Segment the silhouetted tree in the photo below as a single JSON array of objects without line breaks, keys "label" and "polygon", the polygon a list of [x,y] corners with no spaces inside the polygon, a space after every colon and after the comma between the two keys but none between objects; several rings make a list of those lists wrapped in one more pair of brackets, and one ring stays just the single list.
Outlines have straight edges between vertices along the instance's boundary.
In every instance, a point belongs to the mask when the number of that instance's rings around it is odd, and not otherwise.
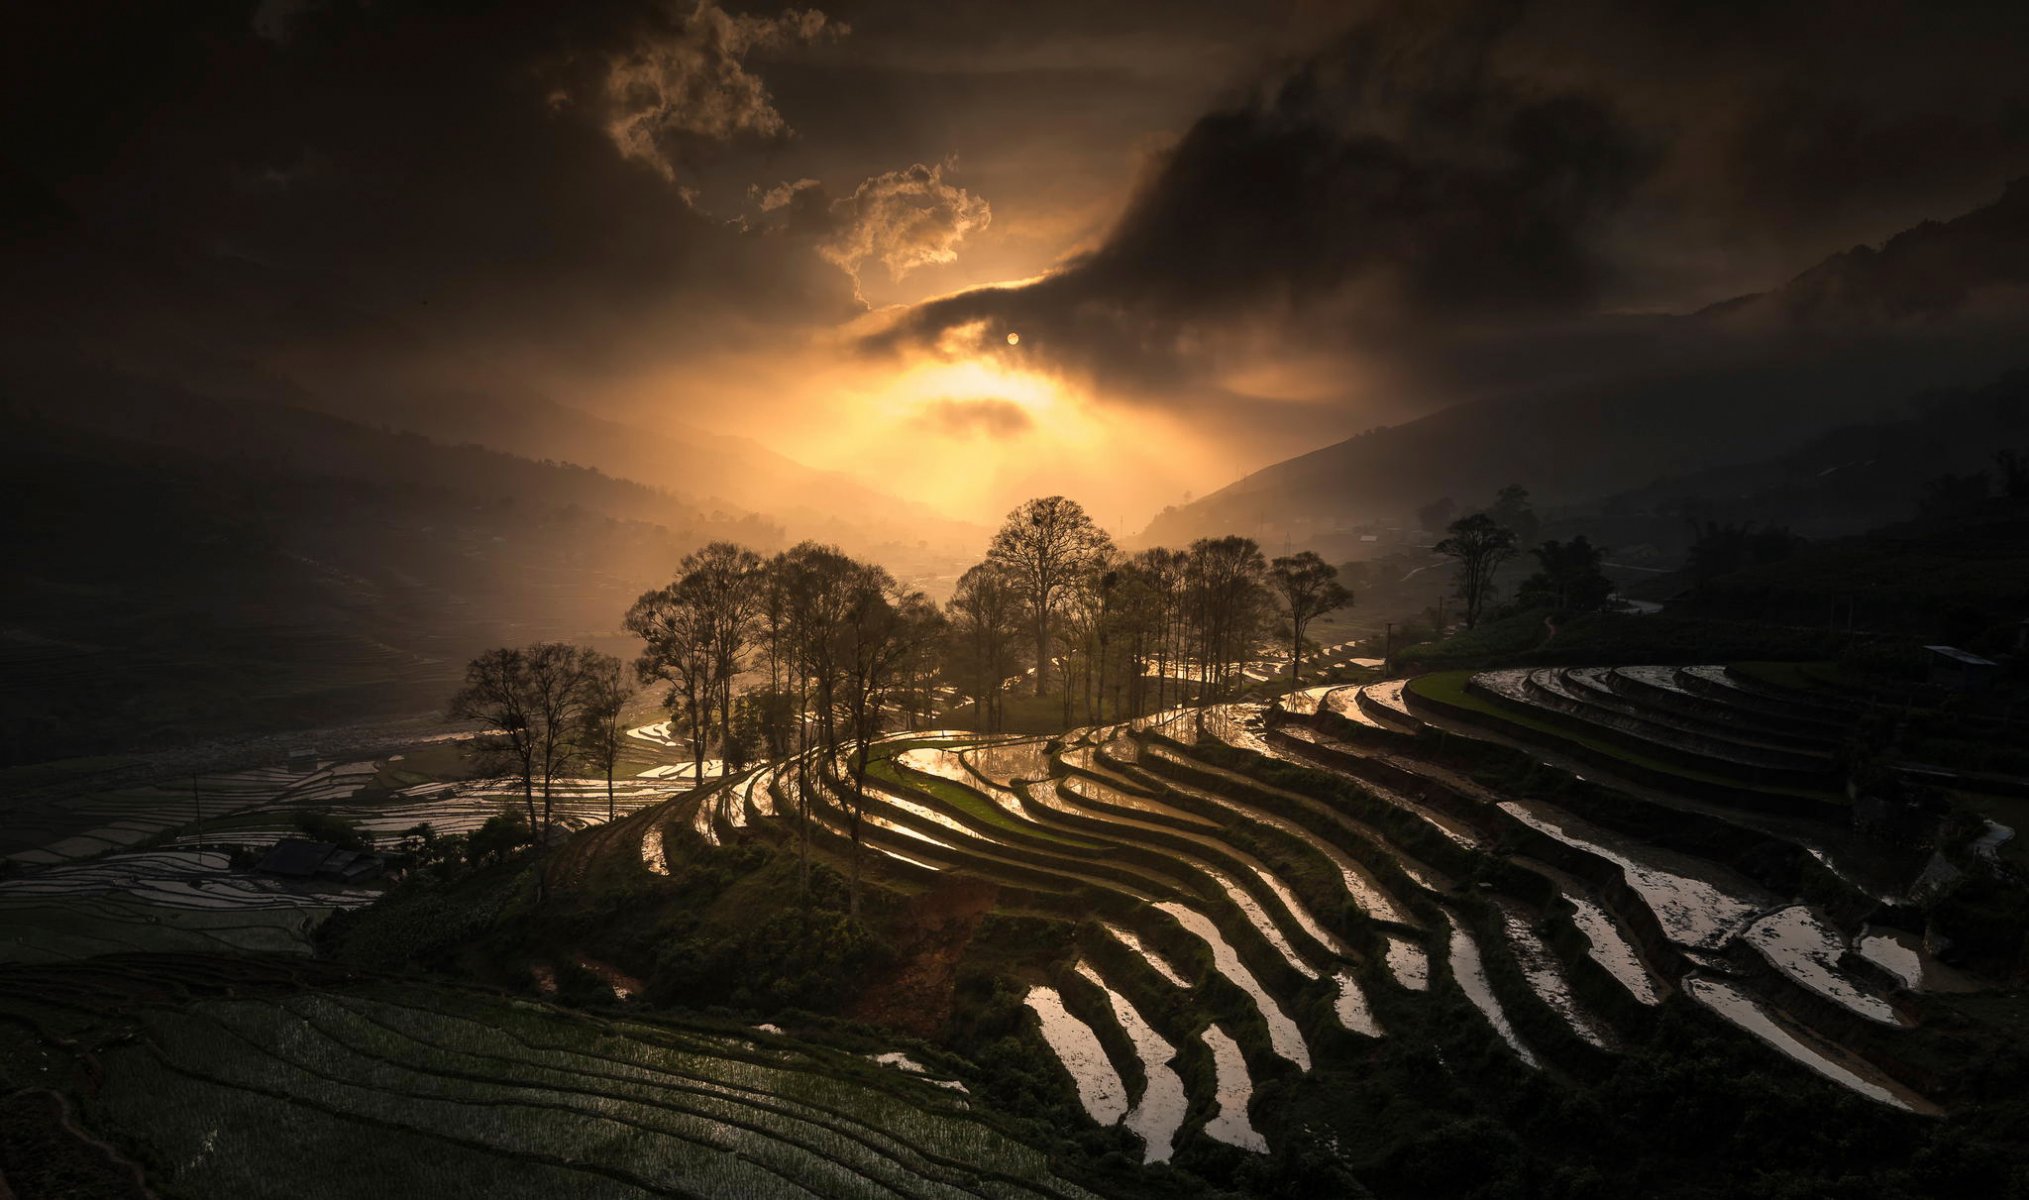
[{"label": "silhouetted tree", "polygon": [[1006,570],[1017,581],[1029,608],[1036,653],[1036,696],[1045,696],[1052,628],[1067,590],[1111,550],[1111,541],[1076,502],[1058,495],[1030,500],[1012,512],[989,546],[988,559]]},{"label": "silhouetted tree", "polygon": [[1291,690],[1300,688],[1300,662],[1306,629],[1314,619],[1353,602],[1353,595],[1337,579],[1338,571],[1312,551],[1306,550],[1292,556],[1279,557],[1272,561],[1269,578],[1283,605],[1291,636]]},{"label": "silhouetted tree", "polygon": [[1514,534],[1516,546],[1534,545],[1540,529],[1540,522],[1530,503],[1528,491],[1519,484],[1510,484],[1500,490],[1493,506],[1487,511],[1494,521]]},{"label": "silhouetted tree", "polygon": [[[532,828],[537,832],[539,846],[546,844],[552,821],[553,782],[564,775],[581,751],[582,717],[594,670],[605,656],[578,646],[547,641],[526,647],[490,650],[468,665],[466,685],[454,696],[449,709],[454,717],[484,721],[494,730],[495,745],[514,766],[522,784]],[[534,790],[539,783],[544,798],[539,824],[536,819]]]},{"label": "silhouetted tree", "polygon": [[975,725],[982,731],[999,729],[1005,684],[1019,669],[1018,645],[1023,625],[1022,600],[1016,584],[1004,567],[988,561],[968,569],[959,579],[952,598],[947,602],[949,649],[947,661],[953,675],[974,695]]},{"label": "silhouetted tree", "polygon": [[714,542],[685,557],[678,568],[698,603],[711,662],[710,689],[717,705],[722,758],[726,758],[731,738],[732,686],[744,667],[744,659],[759,631],[759,618],[767,595],[762,583],[762,560],[750,549],[728,542]]},{"label": "silhouetted tree", "polygon": [[667,586],[641,595],[623,619],[627,629],[644,641],[644,651],[636,662],[637,676],[644,682],[661,682],[668,686],[663,703],[673,719],[684,726],[692,744],[695,786],[703,787],[706,742],[716,668],[709,607],[692,577],[687,576]]},{"label": "silhouetted tree", "polygon": [[587,686],[581,718],[580,742],[587,763],[604,773],[609,803],[609,822],[615,819],[614,772],[625,747],[624,709],[633,692],[623,676],[621,661],[616,657],[590,651],[586,656]]},{"label": "silhouetted tree", "polygon": [[530,711],[531,698],[524,650],[504,646],[486,651],[468,664],[464,686],[450,699],[447,716],[453,720],[476,721],[485,727],[476,747],[493,764],[491,769],[509,769],[523,787],[529,829],[534,829],[535,723]]},{"label": "silhouetted tree", "polygon": [[1476,513],[1455,521],[1449,526],[1449,535],[1435,546],[1436,551],[1458,561],[1457,593],[1464,606],[1464,620],[1468,630],[1475,626],[1493,592],[1493,577],[1500,564],[1513,554],[1516,534],[1487,513]]},{"label": "silhouetted tree", "polygon": [[856,919],[859,913],[865,782],[872,741],[882,732],[881,710],[902,680],[904,666],[916,649],[935,640],[942,631],[941,616],[922,593],[903,590],[883,567],[853,561],[843,581],[845,604],[830,633],[839,670],[837,698],[851,747],[847,760],[850,778],[845,794],[852,851],[849,887],[849,914]]},{"label": "silhouetted tree", "polygon": [[1195,619],[1201,680],[1208,694],[1220,695],[1237,666],[1235,661],[1249,657],[1269,613],[1265,560],[1253,539],[1230,535],[1219,538],[1200,539],[1190,547],[1187,569],[1189,609]]},{"label": "silhouetted tree", "polygon": [[1526,604],[1547,606],[1561,613],[1592,612],[1604,607],[1612,595],[1613,585],[1602,569],[1604,548],[1593,546],[1585,536],[1579,535],[1568,542],[1546,541],[1530,552],[1538,559],[1539,570],[1527,578],[1518,588],[1518,598]]}]

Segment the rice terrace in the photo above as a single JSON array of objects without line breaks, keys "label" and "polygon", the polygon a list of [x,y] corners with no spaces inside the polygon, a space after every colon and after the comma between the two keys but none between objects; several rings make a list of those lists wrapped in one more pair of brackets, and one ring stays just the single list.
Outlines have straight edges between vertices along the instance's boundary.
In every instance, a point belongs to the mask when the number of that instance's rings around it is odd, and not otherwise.
[{"label": "rice terrace", "polygon": [[1337,1200],[2029,1200],[2029,123],[2029,25],[2019,4],[1314,3],[595,0],[580,4],[223,0],[144,6],[31,2],[9,26],[0,242],[0,1200]]}]

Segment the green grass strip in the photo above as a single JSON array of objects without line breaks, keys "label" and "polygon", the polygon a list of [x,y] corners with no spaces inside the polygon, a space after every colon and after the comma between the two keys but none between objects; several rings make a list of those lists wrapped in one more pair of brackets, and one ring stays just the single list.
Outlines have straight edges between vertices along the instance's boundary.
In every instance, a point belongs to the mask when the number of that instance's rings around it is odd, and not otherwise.
[{"label": "green grass strip", "polygon": [[1094,851],[1107,849],[1105,845],[1062,834],[1042,825],[1018,820],[977,791],[941,777],[901,769],[892,760],[882,759],[869,763],[868,776],[893,786],[928,794],[946,806],[991,826],[1023,836]]}]

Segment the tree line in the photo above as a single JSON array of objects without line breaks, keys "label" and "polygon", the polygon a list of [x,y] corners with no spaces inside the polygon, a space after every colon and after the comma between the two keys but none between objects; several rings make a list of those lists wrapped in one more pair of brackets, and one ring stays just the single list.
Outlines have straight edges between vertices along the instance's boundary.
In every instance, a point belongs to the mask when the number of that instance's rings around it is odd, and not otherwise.
[{"label": "tree line", "polygon": [[[684,557],[670,582],[638,597],[622,623],[643,644],[631,676],[652,689],[689,748],[693,780],[734,771],[767,759],[797,763],[805,877],[808,871],[808,797],[813,781],[840,796],[857,852],[872,744],[885,730],[914,728],[936,713],[984,731],[1003,729],[1010,702],[1026,692],[1068,724],[1121,719],[1234,694],[1245,666],[1276,644],[1289,653],[1290,684],[1297,687],[1308,627],[1320,616],[1353,602],[1333,568],[1310,551],[1269,561],[1252,539],[1236,536],[1201,539],[1185,548],[1122,553],[1075,500],[1055,495],[1029,501],[1014,510],[941,608],[878,565],[852,558],[836,547],[807,542],[767,558],[741,545],[717,541]],[[549,841],[554,783],[586,765],[605,770],[609,787],[626,738],[622,714],[633,690],[617,658],[581,647],[545,643],[489,651],[471,662],[450,714],[488,726],[484,747],[520,782],[538,848]],[[857,907],[859,854],[854,853],[852,894]]]}]

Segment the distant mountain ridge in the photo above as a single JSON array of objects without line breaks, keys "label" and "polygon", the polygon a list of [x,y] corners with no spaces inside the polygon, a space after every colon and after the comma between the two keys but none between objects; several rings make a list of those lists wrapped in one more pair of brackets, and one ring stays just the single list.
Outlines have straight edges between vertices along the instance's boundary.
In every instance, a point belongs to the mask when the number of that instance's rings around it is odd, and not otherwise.
[{"label": "distant mountain ridge", "polygon": [[1890,238],[1879,248],[1860,247],[1829,258],[1777,288],[1676,317],[1625,319],[1616,324],[1621,366],[1592,382],[1530,391],[1523,388],[1456,405],[1404,424],[1378,429],[1266,467],[1201,498],[1157,515],[1137,541],[1171,544],[1230,530],[1292,545],[1356,523],[1402,521],[1420,505],[1447,495],[1468,506],[1486,502],[1504,483],[1521,482],[1543,503],[1571,502],[1636,489],[1656,480],[1749,460],[1837,425],[1872,417],[1904,397],[1932,387],[1977,385],[2029,361],[2029,181],[2016,181],[1995,203],[1950,221],[1926,223]]},{"label": "distant mountain ridge", "polygon": [[[783,528],[790,540],[819,537],[865,554],[890,543],[959,546],[974,554],[990,532],[880,491],[842,473],[815,469],[750,440],[674,423],[655,430],[618,422],[527,387],[450,388],[417,381],[459,375],[456,361],[417,322],[355,300],[349,281],[217,250],[102,233],[75,222],[61,201],[0,187],[5,210],[22,212],[45,240],[10,244],[11,258],[0,265],[0,295],[18,298],[12,321],[0,333],[0,359],[11,374],[70,375],[82,381],[115,375],[186,393],[324,411],[348,420],[415,432],[444,443],[481,445],[530,459],[573,463],[668,491],[696,509],[736,518],[753,513]],[[80,387],[74,402],[89,405],[92,395]],[[416,363],[435,363],[427,373],[406,369]]]}]

